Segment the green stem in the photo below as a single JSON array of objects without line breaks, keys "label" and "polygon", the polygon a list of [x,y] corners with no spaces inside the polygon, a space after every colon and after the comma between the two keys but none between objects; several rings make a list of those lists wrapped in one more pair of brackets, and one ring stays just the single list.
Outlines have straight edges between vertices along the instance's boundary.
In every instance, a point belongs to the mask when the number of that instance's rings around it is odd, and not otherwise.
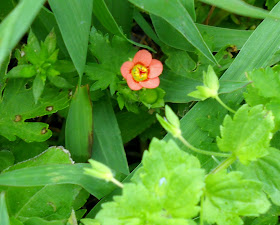
[{"label": "green stem", "polygon": [[213,170],[209,173],[212,174],[213,174],[228,168],[229,166],[235,162],[237,158],[235,157],[237,156],[233,156],[233,155],[231,156],[225,160]]},{"label": "green stem", "polygon": [[236,113],[236,111],[235,111],[229,107],[220,99],[218,95],[214,98],[221,104],[221,105],[229,111],[233,113]]},{"label": "green stem", "polygon": [[113,177],[110,181],[116,185],[121,188],[125,187],[124,186],[123,184]]},{"label": "green stem", "polygon": [[204,224],[203,215],[203,210],[204,196],[204,192],[201,197],[200,210],[200,225],[203,225]]},{"label": "green stem", "polygon": [[202,154],[213,156],[222,157],[229,157],[232,155],[227,153],[223,153],[208,151],[199,149],[191,145],[187,140],[182,137],[182,135],[176,137],[187,147],[191,150],[197,153]]}]

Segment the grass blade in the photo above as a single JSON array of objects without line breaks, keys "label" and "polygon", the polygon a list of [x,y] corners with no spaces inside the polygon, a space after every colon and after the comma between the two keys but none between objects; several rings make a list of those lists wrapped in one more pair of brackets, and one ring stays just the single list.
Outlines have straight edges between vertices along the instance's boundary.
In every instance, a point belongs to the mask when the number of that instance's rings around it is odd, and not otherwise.
[{"label": "grass blade", "polygon": [[22,37],[29,27],[45,0],[39,0],[35,1],[31,0],[20,1],[20,2],[17,6],[3,21],[0,26],[0,64],[2,64],[3,60],[6,58]]},{"label": "grass blade", "polygon": [[49,3],[54,14],[61,32],[62,36],[71,58],[79,74],[80,78],[80,83],[84,70],[86,61],[88,44],[91,22],[92,8],[93,0],[72,0],[70,4],[68,0],[49,0]]},{"label": "grass blade", "polygon": [[[84,174],[84,168],[92,168],[89,164],[82,163],[80,164],[74,164],[49,165],[39,166],[27,168],[18,169],[6,172],[0,175],[0,185],[7,186],[25,187],[34,186],[41,186],[55,184],[76,184],[82,187],[97,198],[101,198],[109,193],[115,189],[115,185],[106,181],[91,177],[91,176]],[[117,172],[116,178],[121,180],[124,176],[118,173]]]},{"label": "grass blade", "polygon": [[179,32],[184,36],[186,42],[189,42],[195,47],[210,60],[215,63],[218,64],[212,53],[207,45],[203,39],[200,33],[188,12],[184,7],[179,0],[168,1],[154,0],[128,0],[132,3],[138,7],[150,13],[160,17],[170,24],[172,26]]},{"label": "grass blade", "polygon": [[269,14],[269,11],[250,5],[241,0],[199,0],[199,1],[212,5],[216,6],[225,10],[239,15],[246,16],[250,17],[263,19],[267,17],[273,18],[275,19],[279,19],[280,17],[275,14]]},{"label": "grass blade", "polygon": [[109,98],[103,99],[97,102],[93,102],[93,109],[94,131],[94,136],[93,153],[92,158],[105,164],[109,167],[116,171],[126,174],[130,173],[129,172],[128,166],[121,136],[117,121]]},{"label": "grass blade", "polygon": [[92,107],[90,98],[89,97],[88,86],[81,86],[83,87],[78,87],[73,97],[70,105],[68,114],[66,122],[65,133],[65,142],[66,147],[70,152],[72,156],[74,161],[79,162],[86,162],[90,158],[91,154],[93,135]]},{"label": "grass blade", "polygon": [[3,191],[0,195],[0,224],[3,225],[10,225],[8,211],[7,212],[7,207],[6,205],[4,192]]}]

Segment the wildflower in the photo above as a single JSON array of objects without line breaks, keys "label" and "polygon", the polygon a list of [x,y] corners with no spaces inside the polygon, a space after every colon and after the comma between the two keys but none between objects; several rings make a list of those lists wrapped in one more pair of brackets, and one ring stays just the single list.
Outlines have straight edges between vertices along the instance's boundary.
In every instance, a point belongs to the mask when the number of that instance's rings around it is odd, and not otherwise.
[{"label": "wildflower", "polygon": [[122,76],[126,79],[128,86],[133,90],[139,90],[143,88],[147,88],[151,89],[155,88],[159,86],[160,81],[158,76],[162,73],[163,67],[162,63],[159,60],[153,59],[151,53],[146,50],[139,50],[135,55],[132,61],[125,61],[121,67],[121,72]]}]

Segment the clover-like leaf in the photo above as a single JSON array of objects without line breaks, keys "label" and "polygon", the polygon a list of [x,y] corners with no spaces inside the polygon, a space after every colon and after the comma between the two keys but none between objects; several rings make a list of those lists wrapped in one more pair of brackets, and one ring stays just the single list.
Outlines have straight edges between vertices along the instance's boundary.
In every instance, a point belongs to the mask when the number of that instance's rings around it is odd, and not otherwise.
[{"label": "clover-like leaf", "polygon": [[39,142],[47,140],[51,136],[52,132],[48,128],[48,124],[40,122],[25,122],[25,120],[37,117],[54,113],[58,111],[67,107],[69,103],[68,95],[68,91],[63,91],[59,92],[59,90],[51,87],[46,88],[44,96],[39,100],[41,101],[34,105],[34,100],[32,92],[32,88],[28,89],[25,87],[26,83],[24,79],[13,79],[9,80],[5,89],[3,97],[1,101],[0,108],[0,135],[1,135],[12,141],[16,140],[16,136],[28,142],[36,141]]},{"label": "clover-like leaf", "polygon": [[262,191],[262,183],[255,181],[249,180],[245,180],[241,172],[232,172],[226,175],[226,170],[218,173],[208,175],[206,179],[206,196],[205,200],[203,204],[203,219],[210,223],[210,224],[217,223],[217,225],[242,225],[243,222],[240,216],[258,216],[258,215],[266,212],[270,208],[270,203],[265,195]]},{"label": "clover-like leaf", "polygon": [[262,105],[259,105],[254,107],[250,107],[247,105],[242,105],[236,113],[232,119],[228,114],[225,118],[221,127],[221,137],[217,137],[217,143],[220,150],[226,152],[232,152],[241,162],[245,164],[249,162],[257,159],[268,154],[268,149],[274,126],[274,122],[273,117],[271,112],[267,112]]}]

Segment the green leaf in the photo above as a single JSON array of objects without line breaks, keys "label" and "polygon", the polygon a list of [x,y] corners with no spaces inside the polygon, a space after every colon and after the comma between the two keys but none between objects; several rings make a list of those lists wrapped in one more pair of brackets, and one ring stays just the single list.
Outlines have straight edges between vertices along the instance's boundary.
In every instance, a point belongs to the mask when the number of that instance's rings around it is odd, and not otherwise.
[{"label": "green leaf", "polygon": [[203,80],[204,86],[198,86],[196,87],[197,91],[192,92],[187,95],[195,98],[197,98],[203,101],[207,99],[208,98],[216,98],[218,95],[219,85],[219,81],[217,76],[215,72],[212,67],[212,66],[209,65],[207,72],[203,72]]},{"label": "green leaf", "polygon": [[221,128],[221,137],[217,137],[217,143],[220,150],[226,152],[231,152],[238,157],[241,162],[245,164],[249,162],[249,161],[253,161],[268,154],[268,149],[270,141],[272,135],[271,131],[272,131],[274,127],[274,123],[272,113],[264,110],[262,104],[251,108],[247,105],[243,105],[235,114],[232,119],[228,114],[224,120],[223,125]]},{"label": "green leaf", "polygon": [[39,74],[37,74],[33,82],[33,86],[32,87],[33,93],[35,104],[37,104],[39,99],[41,96],[43,92],[45,85],[45,83],[46,77],[43,76]]},{"label": "green leaf", "polygon": [[200,164],[197,158],[184,152],[172,141],[166,142],[153,139],[150,145],[149,150],[145,152],[142,160],[143,166],[135,174],[133,178],[135,182],[141,181],[145,186],[160,202],[161,207],[163,207],[168,215],[175,218],[182,218],[186,219],[195,217],[199,211],[198,203],[202,194],[202,190],[204,186],[204,170],[200,169]]},{"label": "green leaf", "polygon": [[68,93],[65,91],[59,92],[59,90],[48,87],[44,87],[46,92],[37,104],[35,106],[32,90],[25,87],[26,82],[22,79],[12,79],[9,80],[5,89],[4,95],[0,105],[0,135],[1,135],[12,141],[16,140],[16,136],[28,142],[36,141],[41,142],[46,140],[51,137],[52,133],[48,128],[48,124],[43,123],[39,122],[25,122],[25,120],[37,117],[54,113],[68,106]]},{"label": "green leaf", "polygon": [[97,81],[91,86],[91,91],[99,89],[103,90],[110,86],[112,92],[115,92],[113,87],[118,80],[118,74],[120,74],[120,69],[123,63],[134,56],[136,49],[134,48],[121,37],[115,36],[109,41],[108,36],[104,36],[93,27],[90,36],[90,44],[89,48],[91,52],[98,60],[99,64],[93,63],[89,63],[86,67],[85,73],[88,75],[89,79]]},{"label": "green leaf", "polygon": [[167,120],[175,127],[180,129],[180,122],[178,117],[167,104],[165,107],[165,112]]},{"label": "green leaf", "polygon": [[47,37],[45,39],[44,44],[47,48],[49,54],[52,54],[56,49],[56,35],[54,31],[55,30],[51,30]]},{"label": "green leaf", "polygon": [[0,194],[0,224],[3,225],[10,225],[8,212],[5,200],[5,194],[6,193],[2,192]]},{"label": "green leaf", "polygon": [[251,179],[253,179],[262,182],[264,191],[266,192],[274,204],[280,206],[280,183],[278,177],[280,173],[280,168],[279,164],[280,156],[280,151],[277,149],[273,148],[269,148],[269,153],[268,155],[261,158],[245,167],[245,166],[239,164],[237,168],[245,174],[246,178]]},{"label": "green leaf", "polygon": [[262,191],[262,184],[256,181],[248,180],[243,179],[242,173],[238,172],[232,172],[228,174],[224,171],[223,172],[208,175],[206,179],[206,198],[203,204],[203,219],[212,224],[216,222],[219,225],[242,225],[243,223],[239,216],[258,216],[258,215],[266,212],[270,208],[270,203]]},{"label": "green leaf", "polygon": [[25,222],[24,220],[24,225],[39,225],[37,224],[44,225],[65,225],[65,223],[66,219],[62,220],[54,220],[50,221],[37,217],[31,217],[33,218],[28,218]]},{"label": "green leaf", "polygon": [[195,5],[194,0],[180,0],[182,5],[184,6],[194,21],[196,20],[195,7]]},{"label": "green leaf", "polygon": [[[209,26],[200,24],[196,24],[197,27],[208,46],[213,46],[213,51],[217,52],[218,51],[225,46],[230,45],[234,45],[237,49],[241,49],[241,48],[245,43],[249,37],[252,33],[252,31],[238,30],[231,29],[218,27]],[[186,51],[195,51],[195,49],[185,38],[182,33],[177,30],[166,21],[160,17],[153,15],[151,15],[152,22],[155,28],[155,30],[160,40],[165,44],[174,48]]]},{"label": "green leaf", "polygon": [[73,85],[69,83],[66,79],[60,76],[48,76],[48,78],[53,85],[59,88],[73,88]]},{"label": "green leaf", "polygon": [[154,123],[156,119],[154,115],[149,114],[148,112],[142,112],[138,114],[137,114],[130,112],[123,111],[116,113],[116,118],[118,123],[122,138],[124,144],[128,142],[143,132],[148,128]]},{"label": "green leaf", "polygon": [[92,158],[103,163],[112,169],[116,171],[128,174],[129,172],[127,161],[122,141],[120,132],[111,101],[108,97],[105,97],[96,102],[93,102],[93,110],[94,132],[94,143],[92,149],[93,151]]},{"label": "green leaf", "polygon": [[[147,0],[128,0],[140,8],[164,19],[184,36],[187,42],[188,41],[206,56],[210,60],[215,63],[217,63],[215,59],[207,45],[203,39],[187,10],[183,7],[179,0],[169,1],[164,3],[159,0],[155,0],[151,1]],[[175,18],[174,15],[178,15]]]},{"label": "green leaf", "polygon": [[[94,2],[93,12],[98,19],[101,24],[110,32],[123,38],[127,41],[134,45],[147,49],[154,52],[154,51],[151,47],[144,45],[138,43],[126,37],[122,30],[118,25],[113,16],[109,10],[104,0],[93,0]],[[118,9],[119,11],[119,6]]]},{"label": "green leaf", "polygon": [[[20,187],[14,187],[10,186],[5,188],[7,203],[10,215],[18,219],[22,220],[29,217],[39,217],[46,218],[49,220],[63,219],[68,218],[72,209],[72,204],[81,188],[77,185],[70,184],[52,185],[47,185],[36,187],[23,187],[23,185],[16,184]],[[35,179],[37,183],[41,178],[40,176],[34,177],[30,176],[30,173],[22,173],[21,180],[16,177],[16,172],[32,170],[37,175],[35,171],[37,166],[59,164],[72,164],[73,162],[68,151],[62,148],[52,147],[47,150],[39,156],[13,166],[0,175],[2,181],[0,185],[9,185],[7,180],[13,183],[21,182],[23,180],[31,182]],[[17,205],[13,203],[17,201]],[[4,182],[6,176],[6,182]]]},{"label": "green leaf", "polygon": [[37,72],[34,66],[33,65],[25,64],[23,65],[19,65],[15,67],[14,67],[10,70],[6,76],[9,78],[28,78],[34,76]]},{"label": "green leaf", "polygon": [[278,18],[280,17],[273,13],[268,13],[270,12],[260,8],[258,8],[248,4],[241,0],[232,0],[228,1],[222,0],[198,0],[200,1],[208,4],[217,6],[218,7],[233,13],[240,15],[256,18],[260,18],[263,19],[267,17],[273,18],[276,19],[280,19]]},{"label": "green leaf", "polygon": [[1,163],[0,168],[0,172],[12,165],[14,164],[15,158],[12,152],[11,152],[7,150],[1,150],[0,153],[0,159]]},{"label": "green leaf", "polygon": [[66,122],[65,133],[65,140],[66,148],[70,151],[73,158],[76,162],[86,162],[90,158],[91,154],[92,147],[93,141],[93,127],[92,108],[92,104],[89,95],[88,85],[79,87],[77,87],[76,91],[73,97],[70,105],[68,114]]},{"label": "green leaf", "polygon": [[64,41],[71,58],[78,72],[81,80],[83,74],[86,61],[88,44],[89,35],[91,23],[92,8],[93,0],[73,0],[70,5],[67,0],[62,0],[58,1],[54,0],[50,0],[49,3],[54,14],[61,32]]},{"label": "green leaf", "polygon": [[21,1],[16,7],[3,21],[0,26],[0,64],[2,64],[3,60],[6,58],[22,37],[25,33],[31,24],[36,15],[45,1],[43,0],[39,0],[34,2],[33,0],[28,0],[24,1]]}]

